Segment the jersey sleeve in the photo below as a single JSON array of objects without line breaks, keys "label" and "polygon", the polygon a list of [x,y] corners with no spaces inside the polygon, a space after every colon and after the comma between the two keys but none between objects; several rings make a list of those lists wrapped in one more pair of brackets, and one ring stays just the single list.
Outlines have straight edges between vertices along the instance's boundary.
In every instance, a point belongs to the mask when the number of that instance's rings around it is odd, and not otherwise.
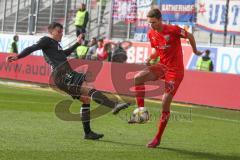
[{"label": "jersey sleeve", "polygon": [[147,32],[149,33],[147,34],[151,47],[154,48],[156,47],[156,45],[153,40],[153,36],[152,36],[151,32]]},{"label": "jersey sleeve", "polygon": [[26,48],[16,57],[20,58],[23,58],[29,55],[33,52],[38,50],[46,48],[49,44],[49,39],[46,37],[41,38],[36,44],[33,44],[33,45]]},{"label": "jersey sleeve", "polygon": [[80,46],[80,44],[79,43],[75,43],[74,45],[67,49],[63,51],[66,56],[68,56],[73,52],[75,51],[78,46]]},{"label": "jersey sleeve", "polygon": [[188,34],[188,33],[185,29],[181,28],[178,26],[174,26],[173,29],[174,34],[179,36],[181,38],[187,38]]},{"label": "jersey sleeve", "polygon": [[38,40],[40,41],[35,42],[37,43],[31,46],[30,46],[33,50],[34,48],[34,51],[46,48],[48,47],[50,43],[50,39],[47,37],[42,37],[42,38]]}]

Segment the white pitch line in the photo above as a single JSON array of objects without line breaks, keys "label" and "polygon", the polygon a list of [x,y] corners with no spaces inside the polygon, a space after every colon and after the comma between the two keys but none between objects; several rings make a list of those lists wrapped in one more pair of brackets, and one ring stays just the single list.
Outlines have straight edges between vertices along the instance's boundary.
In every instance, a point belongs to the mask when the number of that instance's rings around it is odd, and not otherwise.
[{"label": "white pitch line", "polygon": [[[240,123],[240,120],[235,120],[223,118],[212,116],[205,116],[200,114],[190,113],[193,115],[199,117],[210,119],[225,121],[233,122],[238,123]],[[188,104],[184,105],[186,104],[174,103],[170,103],[173,105],[184,107],[195,108],[202,108],[201,106],[197,106]],[[161,104],[162,103],[161,101],[151,100],[145,100],[149,102]],[[172,111],[171,112],[179,113],[183,113],[184,112]]]},{"label": "white pitch line", "polygon": [[13,82],[1,81],[0,79],[0,84],[5,86],[6,87],[12,88],[12,87],[16,88],[27,89],[37,90],[46,91],[50,91],[54,92],[55,91],[51,88],[47,86],[44,88],[43,88],[36,84],[29,84],[18,82]]},{"label": "white pitch line", "polygon": [[231,122],[240,123],[240,120],[235,120],[223,118],[212,116],[205,116],[198,114],[192,114],[198,117],[206,118],[216,120],[227,121]]},{"label": "white pitch line", "polygon": [[[24,90],[22,91],[31,90],[44,91],[53,93],[57,93],[63,96],[66,96],[67,98],[68,95],[61,92],[57,92],[57,91],[49,87],[44,88],[31,86],[26,86],[22,85],[24,86],[10,85],[5,85],[5,87],[12,88],[18,88]],[[35,95],[39,95],[44,96],[43,94],[33,93],[25,93],[23,94]],[[13,93],[8,91],[7,91],[3,91],[3,93]],[[54,97],[56,96],[45,95],[48,97]]]},{"label": "white pitch line", "polygon": [[29,101],[23,101],[9,100],[0,100],[0,102],[7,103],[22,103],[35,104],[54,104],[52,103],[47,102],[43,102]]},{"label": "white pitch line", "polygon": [[[200,114],[190,113],[194,116],[195,116],[203,118],[211,119],[216,120],[227,121],[231,122],[240,123],[240,120],[235,120],[223,118],[212,116],[205,116]],[[175,111],[171,111],[172,112],[179,113],[190,114],[188,113]]]},{"label": "white pitch line", "polygon": [[[196,108],[201,108],[201,107],[189,104],[184,104],[173,102],[172,101],[171,105],[181,106],[185,107]],[[157,100],[147,99],[145,101],[153,103],[162,104],[162,101],[161,100]]]}]

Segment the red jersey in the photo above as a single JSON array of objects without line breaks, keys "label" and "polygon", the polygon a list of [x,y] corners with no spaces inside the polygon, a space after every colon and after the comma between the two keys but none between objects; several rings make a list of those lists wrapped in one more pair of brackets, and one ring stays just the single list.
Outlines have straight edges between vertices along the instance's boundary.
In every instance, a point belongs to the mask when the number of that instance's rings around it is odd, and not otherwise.
[{"label": "red jersey", "polygon": [[183,29],[177,26],[169,25],[163,25],[163,28],[161,32],[151,29],[148,32],[148,37],[150,41],[152,49],[153,48],[155,48],[157,54],[150,57],[155,58],[153,57],[160,56],[160,63],[166,65],[169,69],[173,69],[175,71],[183,71],[184,69],[183,59],[182,48],[180,38],[186,38],[187,36],[187,32]]}]

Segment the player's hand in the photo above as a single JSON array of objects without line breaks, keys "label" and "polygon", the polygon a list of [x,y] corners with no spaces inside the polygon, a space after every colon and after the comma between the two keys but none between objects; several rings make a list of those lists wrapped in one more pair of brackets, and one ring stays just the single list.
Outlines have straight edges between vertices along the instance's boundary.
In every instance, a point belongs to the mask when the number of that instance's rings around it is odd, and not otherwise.
[{"label": "player's hand", "polygon": [[82,44],[84,37],[83,39],[84,35],[85,34],[80,34],[77,38],[77,43]]},{"label": "player's hand", "polygon": [[203,52],[202,51],[198,51],[198,50],[194,52],[195,54],[199,56],[203,54]]},{"label": "player's hand", "polygon": [[6,59],[6,62],[9,63],[13,62],[14,61],[18,60],[18,59],[17,55],[10,55],[12,56],[8,56]]}]

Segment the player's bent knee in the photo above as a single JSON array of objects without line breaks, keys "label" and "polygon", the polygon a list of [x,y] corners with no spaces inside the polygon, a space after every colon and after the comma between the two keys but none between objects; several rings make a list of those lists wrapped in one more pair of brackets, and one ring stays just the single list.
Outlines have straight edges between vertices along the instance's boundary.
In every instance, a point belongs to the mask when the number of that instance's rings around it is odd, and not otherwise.
[{"label": "player's bent knee", "polygon": [[83,83],[82,87],[81,88],[81,95],[84,96],[88,96],[90,91],[94,89],[92,86],[88,85],[88,83]]},{"label": "player's bent knee", "polygon": [[91,100],[89,96],[82,96],[78,99],[85,104],[89,104]]}]

